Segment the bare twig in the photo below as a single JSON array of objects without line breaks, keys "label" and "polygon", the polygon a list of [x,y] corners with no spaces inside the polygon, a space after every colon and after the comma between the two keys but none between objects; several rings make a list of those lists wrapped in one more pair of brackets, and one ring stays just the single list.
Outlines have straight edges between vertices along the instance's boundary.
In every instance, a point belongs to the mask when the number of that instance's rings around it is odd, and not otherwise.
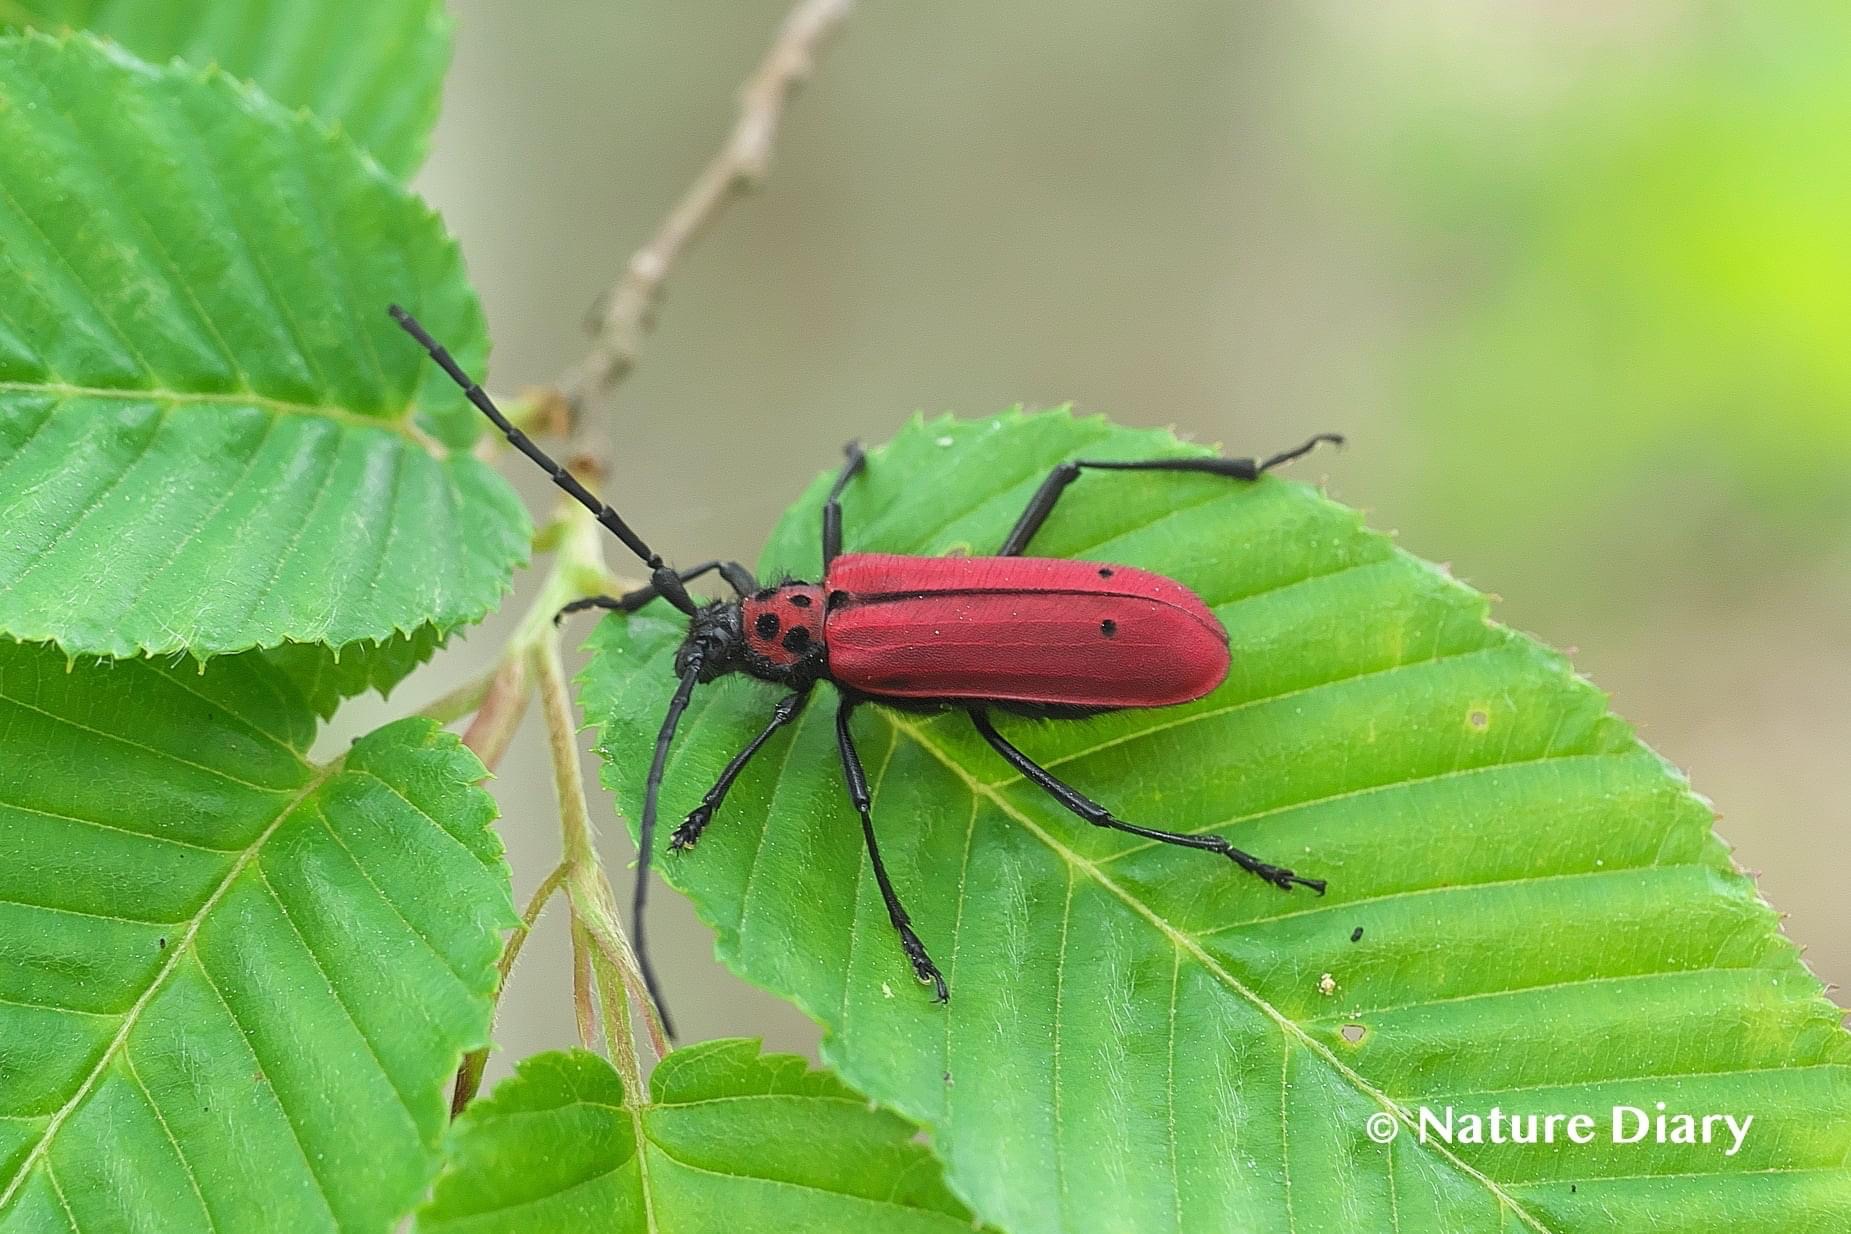
[{"label": "bare twig", "polygon": [[610,390],[632,370],[653,319],[666,277],[677,260],[735,198],[758,186],[768,174],[773,147],[788,102],[813,72],[817,54],[847,16],[854,0],[801,0],[787,16],[769,50],[740,91],[740,114],[725,144],[663,220],[652,238],[632,257],[618,282],[602,299],[593,314],[594,345],[584,359],[556,383],[576,422],[589,399]]}]

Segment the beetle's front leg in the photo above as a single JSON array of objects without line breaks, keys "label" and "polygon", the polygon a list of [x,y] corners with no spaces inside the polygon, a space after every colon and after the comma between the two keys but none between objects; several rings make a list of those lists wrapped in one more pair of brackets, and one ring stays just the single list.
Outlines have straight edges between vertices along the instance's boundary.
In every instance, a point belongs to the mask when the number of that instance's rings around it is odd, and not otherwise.
[{"label": "beetle's front leg", "polygon": [[807,688],[788,695],[779,701],[768,723],[729,763],[699,804],[673,833],[670,844],[671,851],[680,851],[693,846],[724,800],[733,783],[751,759],[779,729],[796,720],[810,696]]}]

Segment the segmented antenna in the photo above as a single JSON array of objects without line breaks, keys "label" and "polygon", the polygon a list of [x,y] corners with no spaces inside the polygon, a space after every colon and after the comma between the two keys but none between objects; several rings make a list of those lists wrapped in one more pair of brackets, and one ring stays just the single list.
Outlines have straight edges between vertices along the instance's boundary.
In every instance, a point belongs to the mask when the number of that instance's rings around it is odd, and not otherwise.
[{"label": "segmented antenna", "polygon": [[[658,577],[668,571],[662,559],[624,521],[613,508],[599,499],[562,465],[542,450],[504,415],[489,396],[461,367],[445,347],[437,342],[411,314],[394,303],[388,310],[396,322],[411,335],[516,449],[541,467],[556,485],[584,506]],[[663,597],[690,616],[696,608],[677,579],[675,587],[661,587]]]},{"label": "segmented antenna", "polygon": [[632,930],[636,953],[645,985],[661,1017],[664,1033],[673,1038],[672,1022],[649,957],[645,934],[645,912],[649,873],[660,790],[669,750],[683,713],[699,680],[701,661],[698,656],[691,656],[668,708],[657,739],[651,766],[646,780],[645,797],[638,833],[639,855],[633,894]]}]

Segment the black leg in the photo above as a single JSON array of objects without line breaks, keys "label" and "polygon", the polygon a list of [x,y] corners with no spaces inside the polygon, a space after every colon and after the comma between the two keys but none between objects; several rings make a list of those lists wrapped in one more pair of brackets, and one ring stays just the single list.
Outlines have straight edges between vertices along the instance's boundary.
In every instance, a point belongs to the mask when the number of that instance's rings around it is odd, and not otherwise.
[{"label": "black leg", "polygon": [[1298,876],[1290,870],[1267,863],[1237,848],[1221,836],[1184,834],[1144,827],[1122,821],[1036,764],[997,732],[983,709],[971,709],[969,714],[978,732],[1012,766],[1027,779],[1048,793],[1067,809],[1092,824],[1125,832],[1160,842],[1216,853],[1227,857],[1243,869],[1284,890],[1299,884],[1323,895],[1326,881]]},{"label": "black leg", "polygon": [[839,753],[849,794],[859,814],[867,848],[878,884],[892,923],[899,935],[902,947],[920,983],[935,986],[937,1002],[945,1002],[948,997],[947,984],[910,925],[910,918],[899,901],[880,855],[871,819],[871,797],[862,765],[854,748],[850,731],[850,718],[857,701],[845,696],[839,704],[836,721]]},{"label": "black leg", "polygon": [[[555,625],[568,615],[594,608],[631,613],[663,594],[658,585],[653,582],[619,597],[601,596],[589,597],[574,601],[562,607],[554,617]],[[683,584],[716,570],[741,599],[756,590],[756,582],[751,573],[738,563],[727,561],[708,561],[677,573],[677,580]]]},{"label": "black leg", "polygon": [[751,759],[779,729],[796,720],[810,696],[807,688],[781,698],[767,724],[729,763],[699,804],[672,835],[670,847],[673,851],[684,850],[694,845],[724,800],[733,783]]},{"label": "black leg", "polygon": [[841,551],[842,537],[842,520],[840,497],[847,485],[859,472],[865,464],[865,455],[858,441],[850,441],[844,448],[846,462],[836,477],[823,508],[822,557],[824,571]]},{"label": "black leg", "polygon": [[1136,461],[1072,461],[1056,466],[1035,493],[997,554],[1002,557],[1020,555],[1049,515],[1065,488],[1079,477],[1083,469],[1171,471],[1207,473],[1251,481],[1270,469],[1303,456],[1321,442],[1342,443],[1341,435],[1326,433],[1317,435],[1296,448],[1278,453],[1266,459],[1203,457],[1183,457]]}]

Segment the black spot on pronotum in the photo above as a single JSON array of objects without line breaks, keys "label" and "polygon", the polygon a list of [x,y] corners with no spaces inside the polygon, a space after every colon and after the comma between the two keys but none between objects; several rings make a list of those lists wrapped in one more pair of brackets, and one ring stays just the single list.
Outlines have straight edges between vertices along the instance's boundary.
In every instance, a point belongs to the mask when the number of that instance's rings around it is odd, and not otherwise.
[{"label": "black spot on pronotum", "polygon": [[1364,927],[1358,926],[1351,932],[1350,941],[1353,943],[1360,941],[1364,933]]},{"label": "black spot on pronotum", "polygon": [[1114,571],[1108,567],[1103,567],[1098,570],[1098,576],[1102,579],[1109,579],[1113,577]]},{"label": "black spot on pronotum", "polygon": [[787,650],[800,653],[808,647],[810,640],[809,630],[803,626],[794,626],[786,633],[781,643]]},{"label": "black spot on pronotum", "polygon": [[1115,637],[1117,630],[1117,623],[1111,619],[1103,619],[1100,624],[1100,629],[1103,636],[1109,639]]},{"label": "black spot on pronotum", "polygon": [[801,593],[795,593],[788,598],[791,605],[797,608],[807,608],[811,607],[812,601],[809,595]]},{"label": "black spot on pronotum", "polygon": [[775,597],[777,590],[773,587],[765,587],[754,593],[753,598],[758,601],[766,601]]},{"label": "black spot on pronotum", "polygon": [[761,613],[755,618],[754,627],[757,635],[762,639],[771,639],[777,635],[780,625],[777,615],[770,613]]}]

